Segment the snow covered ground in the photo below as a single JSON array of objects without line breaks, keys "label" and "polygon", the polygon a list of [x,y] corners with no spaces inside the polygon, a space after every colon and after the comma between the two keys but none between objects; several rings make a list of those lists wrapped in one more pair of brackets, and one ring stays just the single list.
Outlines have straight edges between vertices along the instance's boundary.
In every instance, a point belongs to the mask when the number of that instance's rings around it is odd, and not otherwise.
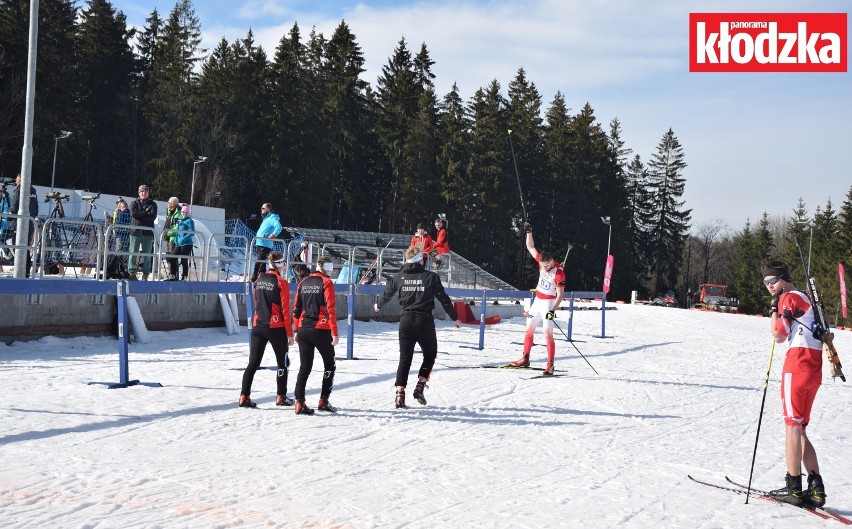
[{"label": "snow covered ground", "polygon": [[[338,414],[304,417],[274,406],[274,371],[259,371],[252,390],[259,409],[236,407],[242,371],[248,359],[247,332],[228,337],[222,328],[153,333],[151,344],[131,344],[130,377],[164,385],[111,389],[88,381],[118,381],[117,342],[108,338],[42,339],[0,348],[0,519],[6,528],[227,528],[314,527],[318,528],[607,527],[773,528],[840,525],[785,507],[701,486],[688,480],[687,474],[723,483],[725,474],[747,481],[771,344],[765,318],[643,306],[620,306],[607,314],[607,338],[600,339],[600,314],[592,311],[575,313],[574,342],[601,375],[597,377],[569,343],[558,341],[557,368],[565,377],[530,379],[539,372],[467,368],[517,359],[524,320],[518,317],[488,328],[485,351],[478,351],[478,328],[438,323],[439,357],[427,393],[428,406],[393,410],[393,380],[397,359],[396,323],[357,323],[354,361],[339,360],[332,402],[342,409]],[[820,457],[830,507],[852,517],[852,383],[832,382],[827,367],[809,430]],[[779,486],[785,471],[778,385],[785,346],[776,347],[755,469],[755,485],[764,488]],[[852,373],[852,332],[837,331],[837,347]],[[319,358],[307,386],[310,405],[316,405],[321,375]],[[543,346],[533,348],[534,365],[544,367]],[[294,353],[289,387],[291,397],[299,358]],[[275,364],[269,349],[263,365]]]}]

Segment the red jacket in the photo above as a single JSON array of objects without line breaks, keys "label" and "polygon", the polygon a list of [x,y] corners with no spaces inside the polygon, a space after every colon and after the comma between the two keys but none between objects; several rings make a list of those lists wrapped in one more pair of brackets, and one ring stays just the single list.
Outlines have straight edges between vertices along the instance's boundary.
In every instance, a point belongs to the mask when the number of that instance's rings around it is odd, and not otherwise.
[{"label": "red jacket", "polygon": [[426,255],[433,250],[434,246],[433,241],[431,237],[428,233],[424,233],[422,236],[418,235],[414,235],[411,240],[410,246],[414,246],[418,243],[423,243],[423,251]]},{"label": "red jacket", "polygon": [[335,303],[336,302],[334,284],[330,279],[320,272],[314,272],[298,284],[293,312],[295,321],[294,328],[297,332],[300,327],[312,327],[318,329],[330,330],[333,336],[339,336],[338,332]]},{"label": "red jacket", "polygon": [[447,232],[445,228],[441,228],[436,235],[436,240],[434,244],[435,249],[437,254],[445,254],[450,252],[449,244],[447,240]]},{"label": "red jacket", "polygon": [[253,327],[267,327],[271,329],[284,328],[288,336],[293,336],[293,330],[291,324],[290,308],[289,285],[275,270],[269,270],[259,276],[254,285],[254,308]]}]

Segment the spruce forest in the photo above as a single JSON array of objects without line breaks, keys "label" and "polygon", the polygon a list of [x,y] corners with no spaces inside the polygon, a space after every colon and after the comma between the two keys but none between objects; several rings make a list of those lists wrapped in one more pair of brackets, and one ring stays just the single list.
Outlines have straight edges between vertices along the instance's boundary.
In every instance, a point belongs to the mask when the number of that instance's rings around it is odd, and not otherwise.
[{"label": "spruce forest", "polygon": [[[655,152],[635,153],[625,144],[620,120],[600,123],[589,101],[572,107],[559,92],[547,103],[521,67],[504,88],[498,80],[488,81],[469,98],[454,85],[448,94],[436,94],[432,60],[425,42],[416,47],[401,37],[373,86],[362,78],[365,62],[356,36],[343,20],[330,36],[293,25],[270,55],[255,42],[252,33],[232,42],[222,39],[214,49],[200,49],[201,24],[190,0],[178,0],[168,14],[153,10],[140,30],[128,29],[125,16],[106,0],[40,0],[32,183],[50,185],[56,134],[64,129],[74,134],[59,143],[62,161],[56,186],[132,196],[139,183],[153,184],[155,200],[176,196],[187,202],[195,170],[194,203],[225,208],[227,218],[242,218],[254,229],[260,203],[270,201],[286,226],[407,233],[445,213],[452,249],[519,288],[533,287],[538,273],[525,250],[522,226],[526,210],[538,247],[567,262],[568,290],[601,290],[610,226],[615,268],[610,298],[627,300],[635,289],[644,300],[673,289],[681,302],[702,283],[727,283],[745,313],[768,312],[769,298],[760,280],[760,266],[770,256],[790,261],[796,283],[804,289],[804,276],[793,237],[803,238],[831,322],[840,321],[837,263],[852,258],[852,187],[838,212],[830,202],[809,216],[805,203],[791,204],[789,219],[762,218],[734,232],[721,219],[695,227],[682,198],[688,175],[687,155],[674,130],[663,125]],[[0,5],[0,176],[11,177],[20,172],[23,137],[30,0],[4,0]]]}]

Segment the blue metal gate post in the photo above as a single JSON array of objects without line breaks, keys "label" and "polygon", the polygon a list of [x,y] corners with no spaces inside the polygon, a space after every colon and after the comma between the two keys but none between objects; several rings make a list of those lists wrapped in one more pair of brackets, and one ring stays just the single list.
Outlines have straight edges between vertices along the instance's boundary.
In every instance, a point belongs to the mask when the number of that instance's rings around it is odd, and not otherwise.
[{"label": "blue metal gate post", "polygon": [[350,360],[354,359],[354,325],[355,303],[355,284],[350,282],[347,302],[348,316],[347,345],[346,359]]},{"label": "blue metal gate post", "polygon": [[254,309],[253,304],[253,283],[249,281],[250,282],[246,282],[246,312],[248,335],[249,347],[251,343],[252,328],[253,326],[253,313]]},{"label": "blue metal gate post", "polygon": [[601,310],[602,318],[602,322],[601,327],[602,331],[601,338],[606,338],[605,329],[605,325],[606,303],[606,293],[602,298],[602,306]]},{"label": "blue metal gate post", "polygon": [[484,350],[485,325],[486,313],[486,307],[487,299],[486,290],[483,289],[482,292],[481,302],[480,319],[480,330],[479,349]]},{"label": "blue metal gate post", "polygon": [[120,373],[118,386],[126,387],[129,383],[129,361],[128,357],[129,347],[129,330],[127,306],[127,283],[123,280],[116,282],[117,293],[116,293],[118,325],[119,355],[119,363]]},{"label": "blue metal gate post", "polygon": [[574,309],[574,292],[569,293],[570,297],[569,308],[569,315],[568,330],[567,337],[569,341],[573,341],[572,338],[572,332]]}]

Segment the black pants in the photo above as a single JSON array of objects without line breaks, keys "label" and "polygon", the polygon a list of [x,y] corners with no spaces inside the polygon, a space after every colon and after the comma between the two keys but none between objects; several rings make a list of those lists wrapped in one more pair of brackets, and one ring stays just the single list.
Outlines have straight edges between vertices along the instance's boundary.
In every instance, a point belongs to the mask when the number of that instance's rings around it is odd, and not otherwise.
[{"label": "black pants", "polygon": [[251,279],[253,283],[261,273],[266,269],[267,259],[272,250],[269,248],[261,246],[257,246],[257,257],[258,261],[255,266]]},{"label": "black pants", "polygon": [[297,401],[304,401],[306,384],[313,364],[315,348],[320,354],[324,364],[324,373],[320,398],[328,399],[332,390],[334,375],[336,367],[331,332],[326,330],[309,327],[300,327],[297,333],[297,339],[300,356],[300,367],[295,388],[295,397]]},{"label": "black pants", "polygon": [[261,363],[267,343],[271,343],[275,355],[278,368],[276,380],[277,384],[277,395],[286,396],[287,390],[288,369],[287,364],[288,341],[286,330],[282,328],[271,329],[267,327],[254,326],[251,330],[249,363],[244,372],[242,380],[241,395],[250,395],[254,376]]},{"label": "black pants", "polygon": [[[166,260],[168,264],[170,278],[178,279],[178,257],[167,257]],[[168,242],[167,245],[166,253],[173,254],[177,253],[176,248],[173,242]]]},{"label": "black pants", "polygon": [[[188,280],[189,261],[188,257],[181,257],[180,260],[181,270],[182,272],[180,276],[180,280]],[[188,256],[192,255],[193,245],[177,246],[174,252],[178,255],[184,256]],[[178,278],[177,273],[177,266],[175,266],[175,278]],[[198,277],[195,278],[198,280]]]},{"label": "black pants", "polygon": [[431,313],[408,311],[403,311],[400,317],[399,334],[400,356],[396,379],[396,386],[406,387],[414,352],[415,343],[419,344],[423,353],[423,360],[417,376],[428,379],[437,357],[437,342],[434,319]]}]

